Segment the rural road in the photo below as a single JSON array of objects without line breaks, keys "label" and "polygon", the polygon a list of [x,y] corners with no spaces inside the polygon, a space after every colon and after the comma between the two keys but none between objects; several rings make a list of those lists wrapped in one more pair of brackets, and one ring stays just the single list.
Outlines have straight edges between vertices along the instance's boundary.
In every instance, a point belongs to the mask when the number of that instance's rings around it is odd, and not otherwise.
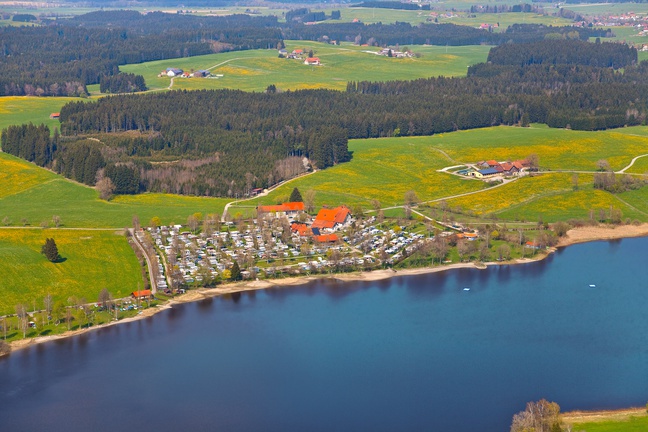
[{"label": "rural road", "polygon": [[277,188],[298,179],[303,178],[315,173],[319,170],[313,170],[313,171],[276,184],[253,197],[248,198],[229,202],[225,205],[221,218],[221,222],[225,222],[225,217],[228,212],[230,206],[238,203],[253,200],[257,198],[267,196],[271,192]]},{"label": "rural road", "polygon": [[145,258],[147,264],[152,294],[155,295],[157,291],[157,286],[156,281],[154,276],[150,259],[146,251],[140,242],[133,228],[128,228],[135,243],[138,247],[142,253]]}]

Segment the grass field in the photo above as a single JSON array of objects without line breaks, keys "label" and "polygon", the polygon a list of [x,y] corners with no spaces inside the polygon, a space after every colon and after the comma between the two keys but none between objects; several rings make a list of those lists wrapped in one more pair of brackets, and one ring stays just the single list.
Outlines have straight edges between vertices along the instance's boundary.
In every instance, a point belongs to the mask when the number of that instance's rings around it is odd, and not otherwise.
[{"label": "grass field", "polygon": [[572,430],[581,432],[643,432],[648,430],[648,416],[639,416],[637,417],[632,417],[628,420],[622,421],[603,421],[584,423],[577,423],[573,424]]},{"label": "grass field", "polygon": [[[638,127],[596,132],[580,132],[535,126],[530,128],[498,127],[436,135],[431,137],[406,137],[349,141],[349,148],[353,153],[352,161],[295,180],[277,189],[265,197],[231,206],[230,214],[251,215],[256,204],[280,202],[287,199],[293,187],[297,187],[303,192],[310,189],[316,190],[316,205],[361,205],[366,209],[370,208],[372,199],[378,199],[384,207],[403,205],[405,191],[415,190],[423,202],[488,188],[484,182],[462,179],[436,170],[462,162],[474,162],[487,159],[508,160],[524,158],[532,153],[538,154],[541,166],[553,170],[596,170],[596,161],[606,158],[615,170],[624,167],[634,156],[648,152],[648,127]],[[65,227],[130,227],[133,215],[138,215],[143,224],[155,216],[160,217],[163,223],[182,223],[193,213],[221,213],[229,199],[193,197],[162,194],[148,194],[115,197],[111,202],[100,201],[95,190],[75,183],[6,154],[0,153],[0,220],[7,216],[13,225],[21,225],[24,218],[32,227],[50,221],[53,215],[59,215]],[[648,188],[615,195],[592,189],[592,174],[579,174],[579,191],[572,191],[571,173],[553,173],[525,179],[481,193],[449,200],[450,204],[480,214],[496,214],[500,219],[523,220],[537,220],[540,213],[546,221],[587,217],[591,209],[619,208],[631,219],[648,220]]]},{"label": "grass field", "polygon": [[0,97],[0,130],[5,128],[10,125],[27,123],[31,122],[35,124],[39,124],[43,123],[49,126],[51,130],[60,125],[58,120],[49,119],[50,114],[54,112],[59,112],[62,106],[69,101],[80,100],[79,98],[60,98],[40,97],[7,96],[5,97]]},{"label": "grass field", "polygon": [[327,88],[344,90],[348,81],[367,80],[373,81],[406,80],[435,76],[465,76],[467,66],[485,61],[490,47],[486,46],[441,47],[435,46],[408,46],[412,51],[422,54],[421,58],[397,59],[374,55],[364,51],[378,52],[377,48],[361,47],[346,43],[339,46],[307,41],[286,41],[286,48],[289,52],[296,48],[301,48],[307,52],[311,50],[321,59],[322,66],[306,66],[302,61],[278,58],[277,50],[250,50],[150,62],[119,67],[121,71],[143,75],[150,89],[166,89],[170,84],[170,78],[157,75],[168,67],[177,67],[187,71],[203,69],[209,69],[213,75],[222,74],[222,78],[174,78],[173,89],[231,88],[249,91],[263,91],[272,83],[280,90],[314,88]]},{"label": "grass field", "polygon": [[[142,223],[147,223],[154,216],[160,217],[163,223],[185,223],[188,216],[196,212],[205,214],[222,212],[227,199],[195,197],[161,194],[144,194],[133,196],[119,196],[108,202],[99,199],[97,193],[94,189],[73,182],[4,153],[0,153],[0,221],[5,217],[9,218],[13,225],[22,225],[22,220],[26,219],[31,226],[39,226],[42,221],[50,221],[53,215],[60,216],[63,226],[68,227],[117,228],[131,226],[133,215],[138,215]],[[28,181],[16,182],[19,177]]]},{"label": "grass field", "polygon": [[[316,190],[316,205],[359,204],[368,209],[372,199],[378,199],[384,207],[402,205],[406,190],[415,190],[422,202],[485,189],[484,183],[437,172],[441,168],[459,163],[491,159],[504,160],[522,159],[532,153],[538,154],[541,166],[554,170],[575,170],[594,171],[598,159],[607,159],[615,170],[626,166],[634,156],[646,153],[648,146],[648,127],[638,127],[596,132],[580,132],[535,126],[531,128],[499,127],[435,135],[431,137],[395,138],[350,141],[349,148],[354,154],[352,161],[299,179],[279,188],[267,197],[259,199],[261,203],[279,202],[288,197],[293,187],[298,187],[302,192],[309,189]],[[579,190],[573,191],[572,173],[552,173],[519,180],[508,185],[468,196],[448,200],[448,204],[480,214],[496,214],[500,219],[536,221],[541,214],[546,221],[589,217],[590,210],[621,208],[625,218],[648,220],[648,188],[617,195],[592,189],[593,174],[578,174]],[[250,210],[257,201],[233,206],[231,212]],[[440,149],[452,158],[447,158]]]},{"label": "grass field", "polygon": [[[38,309],[42,308],[42,299],[48,293],[52,294],[56,300],[66,300],[70,296],[84,297],[89,301],[96,301],[101,288],[106,288],[116,295],[125,296],[142,284],[141,274],[137,258],[123,235],[112,231],[67,230],[57,229],[6,229],[0,229],[0,254],[2,261],[0,268],[0,276],[2,291],[0,298],[0,315],[14,312],[15,305],[21,302],[26,303],[31,311],[34,300]],[[58,263],[50,263],[40,252],[41,247],[47,237],[55,238],[61,256],[66,260]]]}]

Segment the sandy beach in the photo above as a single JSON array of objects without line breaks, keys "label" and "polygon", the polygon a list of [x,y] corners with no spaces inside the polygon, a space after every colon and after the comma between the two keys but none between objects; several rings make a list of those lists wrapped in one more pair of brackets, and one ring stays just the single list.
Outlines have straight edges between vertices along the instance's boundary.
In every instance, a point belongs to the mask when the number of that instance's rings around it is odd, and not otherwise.
[{"label": "sandy beach", "polygon": [[[12,352],[21,349],[41,343],[74,336],[97,329],[150,317],[161,311],[172,307],[177,304],[199,301],[207,298],[239,292],[267,289],[273,287],[286,287],[302,285],[314,280],[326,279],[344,281],[377,281],[394,277],[425,274],[461,268],[476,268],[483,269],[488,266],[507,265],[517,265],[541,260],[556,250],[552,248],[548,253],[531,258],[518,259],[513,261],[484,263],[479,265],[473,262],[399,270],[385,269],[361,272],[289,277],[279,279],[247,281],[226,284],[213,288],[202,288],[190,291],[177,297],[162,305],[146,309],[136,316],[80,330],[69,331],[59,335],[45,336],[15,341],[11,342]],[[638,225],[580,227],[568,231],[566,236],[561,238],[557,246],[562,247],[590,241],[615,239],[648,236],[648,223]]]}]

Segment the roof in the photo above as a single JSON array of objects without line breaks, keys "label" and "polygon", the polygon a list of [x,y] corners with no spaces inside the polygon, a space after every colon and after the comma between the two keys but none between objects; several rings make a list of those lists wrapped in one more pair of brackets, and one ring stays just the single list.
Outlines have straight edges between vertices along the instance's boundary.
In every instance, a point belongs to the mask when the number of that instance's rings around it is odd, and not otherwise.
[{"label": "roof", "polygon": [[505,171],[510,171],[512,167],[513,169],[513,164],[509,162],[505,162],[501,164],[502,169]]},{"label": "roof", "polygon": [[301,49],[296,49],[292,51],[295,53],[301,53],[304,51]]},{"label": "roof", "polygon": [[302,211],[303,211],[305,207],[303,202],[288,202],[280,205],[259,206],[257,211],[269,213],[276,212]]},{"label": "roof", "polygon": [[500,164],[497,161],[493,160],[489,160],[485,162],[490,166],[495,166]]},{"label": "roof", "polygon": [[318,213],[314,222],[312,226],[315,228],[333,228],[337,224],[343,224],[347,218],[350,214],[350,210],[344,206],[340,206],[333,209],[321,209]]},{"label": "roof", "polygon": [[305,61],[310,62],[318,62],[321,60],[317,57],[310,57]]},{"label": "roof", "polygon": [[291,229],[292,231],[297,233],[301,236],[308,236],[312,234],[312,232],[310,228],[306,225],[301,223],[295,223],[291,224]]},{"label": "roof", "polygon": [[511,164],[515,167],[520,170],[524,167],[524,163],[521,161],[515,161]]},{"label": "roof", "polygon": [[142,290],[138,291],[135,291],[131,293],[132,296],[137,298],[139,297],[143,297],[150,296],[151,294],[151,290]]},{"label": "roof", "polygon": [[60,112],[50,113],[50,118],[59,118],[60,116]]},{"label": "roof", "polygon": [[339,240],[338,236],[335,234],[327,234],[325,235],[321,235],[315,236],[313,237],[316,242],[322,243],[331,242],[335,242]]},{"label": "roof", "polygon": [[483,175],[491,175],[496,174],[498,173],[497,169],[493,168],[486,168],[488,169],[479,170],[478,172]]}]

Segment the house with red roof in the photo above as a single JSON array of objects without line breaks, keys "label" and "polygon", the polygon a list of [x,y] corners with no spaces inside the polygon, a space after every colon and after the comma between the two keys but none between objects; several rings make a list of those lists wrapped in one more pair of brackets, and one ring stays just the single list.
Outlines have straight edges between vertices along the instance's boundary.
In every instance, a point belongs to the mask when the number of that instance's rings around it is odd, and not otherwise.
[{"label": "house with red roof", "polygon": [[340,206],[333,209],[321,209],[315,219],[311,227],[322,230],[328,230],[333,231],[348,224],[351,219],[351,211],[345,206]]},{"label": "house with red roof", "polygon": [[313,240],[318,243],[334,243],[338,241],[339,241],[339,239],[337,235],[333,233],[332,234],[328,234],[318,235],[313,237]]},{"label": "house with red roof", "polygon": [[303,223],[297,223],[295,222],[291,224],[291,231],[296,234],[297,234],[302,237],[308,237],[313,235],[312,231],[310,227]]},{"label": "house with red roof", "polygon": [[320,59],[317,57],[308,57],[304,62],[304,64],[309,65],[320,65]]},{"label": "house with red roof", "polygon": [[139,299],[144,299],[151,298],[152,292],[151,294],[151,290],[138,290],[140,291],[135,291],[131,293],[131,296],[136,299],[141,298]]},{"label": "house with red roof", "polygon": [[284,216],[293,217],[304,211],[305,207],[303,202],[289,202],[278,205],[257,206],[257,214],[261,216],[263,214],[273,214],[276,218],[280,218]]}]

